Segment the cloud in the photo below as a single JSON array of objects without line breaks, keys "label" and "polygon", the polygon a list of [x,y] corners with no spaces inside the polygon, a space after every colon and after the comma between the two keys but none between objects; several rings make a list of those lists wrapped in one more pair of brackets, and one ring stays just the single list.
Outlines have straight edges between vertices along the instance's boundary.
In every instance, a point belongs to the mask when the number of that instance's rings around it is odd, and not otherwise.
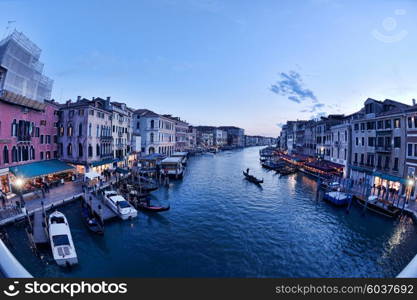
[{"label": "cloud", "polygon": [[300,111],[301,112],[315,112],[320,110],[324,108],[325,106],[325,104],[321,103],[317,103]]},{"label": "cloud", "polygon": [[287,73],[280,73],[280,80],[275,83],[276,84],[271,85],[270,90],[274,93],[283,96],[287,97],[287,99],[296,103],[300,103],[306,100],[310,100],[314,103],[319,103],[315,95],[312,90],[305,88],[301,76],[297,71],[291,71]]}]

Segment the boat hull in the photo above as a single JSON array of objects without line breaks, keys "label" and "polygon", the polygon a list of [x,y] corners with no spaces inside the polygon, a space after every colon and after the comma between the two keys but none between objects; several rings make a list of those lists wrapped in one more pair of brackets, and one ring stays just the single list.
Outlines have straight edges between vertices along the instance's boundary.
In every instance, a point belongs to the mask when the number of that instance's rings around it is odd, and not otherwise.
[{"label": "boat hull", "polygon": [[322,199],[336,206],[340,206],[340,207],[348,205],[352,198],[352,196],[350,195],[346,195],[346,194],[341,197],[339,197],[336,195],[325,193]]}]

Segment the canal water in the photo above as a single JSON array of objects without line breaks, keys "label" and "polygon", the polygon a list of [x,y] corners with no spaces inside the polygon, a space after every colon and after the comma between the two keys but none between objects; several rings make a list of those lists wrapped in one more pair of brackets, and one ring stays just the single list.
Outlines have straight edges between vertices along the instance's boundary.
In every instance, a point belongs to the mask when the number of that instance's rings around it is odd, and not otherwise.
[{"label": "canal water", "polygon": [[[171,205],[171,210],[160,214],[142,213],[133,221],[114,221],[106,225],[104,236],[95,236],[88,231],[80,219],[79,205],[75,203],[60,208],[68,217],[80,264],[69,271],[56,266],[48,250],[43,261],[31,254],[23,226],[11,226],[7,229],[13,244],[12,251],[21,262],[34,276],[43,277],[258,277],[395,277],[417,252],[417,231],[411,220],[394,221],[368,212],[363,215],[361,208],[353,206],[349,214],[326,203],[315,201],[316,182],[300,173],[281,178],[273,172],[262,169],[259,163],[259,147],[223,152],[216,155],[203,155],[190,158],[184,180],[172,182],[170,188],[163,188],[153,193],[152,202],[156,204]],[[265,179],[262,188],[243,180],[242,171],[249,167],[254,175]]]}]

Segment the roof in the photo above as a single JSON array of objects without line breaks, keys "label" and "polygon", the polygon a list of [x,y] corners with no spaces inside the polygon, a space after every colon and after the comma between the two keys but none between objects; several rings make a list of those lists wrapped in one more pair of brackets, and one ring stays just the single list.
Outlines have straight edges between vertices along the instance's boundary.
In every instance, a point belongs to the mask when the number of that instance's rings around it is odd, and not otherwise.
[{"label": "roof", "polygon": [[187,156],[188,154],[188,152],[175,152],[171,155],[175,157],[176,156]]},{"label": "roof", "polygon": [[14,93],[6,90],[1,90],[0,93],[0,100],[13,104],[38,110],[40,111],[45,110],[46,106],[43,102],[37,101]]},{"label": "roof", "polygon": [[91,165],[93,166],[91,167],[95,167],[107,164],[109,164],[119,161],[119,159],[107,158],[109,159],[104,159],[100,161],[93,162]]},{"label": "roof", "polygon": [[147,109],[138,109],[134,111],[134,114],[136,114],[140,116],[153,117],[159,117],[160,115],[154,112]]},{"label": "roof", "polygon": [[52,174],[60,173],[68,171],[72,171],[76,169],[67,163],[57,160],[47,160],[45,161],[40,161],[12,167],[10,167],[10,172],[14,174],[15,176],[29,179]]},{"label": "roof", "polygon": [[166,156],[158,153],[154,153],[143,157],[140,157],[139,160],[155,160],[162,159]]},{"label": "roof", "polygon": [[182,158],[180,157],[168,157],[161,161],[162,164],[167,163],[180,163],[182,162]]}]

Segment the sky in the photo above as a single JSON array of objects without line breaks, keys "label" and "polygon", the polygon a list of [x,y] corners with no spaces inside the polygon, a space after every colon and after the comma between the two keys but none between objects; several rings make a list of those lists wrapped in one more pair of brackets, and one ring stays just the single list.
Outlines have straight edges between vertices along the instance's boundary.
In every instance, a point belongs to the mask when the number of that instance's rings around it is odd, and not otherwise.
[{"label": "sky", "polygon": [[158,113],[178,116],[194,125],[231,125],[245,128],[246,134],[257,135],[278,136],[281,125],[288,120],[309,119],[332,113],[352,113],[358,110],[368,97],[380,100],[391,99],[411,104],[413,98],[417,98],[417,1],[385,0],[258,0],[70,0],[0,0],[0,37],[4,37],[12,28],[22,31],[43,50],[41,59],[45,64],[45,74],[54,79],[53,98],[61,102],[81,96],[88,98],[111,96],[114,101],[126,102],[131,108],[147,108]]}]

